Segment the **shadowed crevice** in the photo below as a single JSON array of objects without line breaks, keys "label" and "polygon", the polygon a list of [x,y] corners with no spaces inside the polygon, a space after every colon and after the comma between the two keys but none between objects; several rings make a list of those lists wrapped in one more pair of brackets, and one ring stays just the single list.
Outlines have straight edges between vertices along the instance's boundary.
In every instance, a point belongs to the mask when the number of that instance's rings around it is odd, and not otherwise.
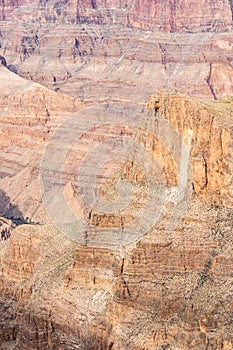
[{"label": "shadowed crevice", "polygon": [[23,224],[27,222],[24,218],[23,215],[23,214],[19,209],[17,205],[12,204],[10,197],[1,189],[0,190],[0,217],[4,217],[8,219],[10,219],[17,225]]},{"label": "shadowed crevice", "polygon": [[233,19],[233,0],[229,0],[230,7],[232,15],[232,21]]},{"label": "shadowed crevice", "polygon": [[96,4],[96,0],[91,0],[91,5],[93,9],[96,9],[97,8]]},{"label": "shadowed crevice", "polygon": [[206,80],[206,81],[208,85],[212,95],[213,95],[214,100],[217,100],[217,95],[215,93],[214,88],[211,81],[212,71],[212,63],[210,63],[210,67],[209,74]]}]

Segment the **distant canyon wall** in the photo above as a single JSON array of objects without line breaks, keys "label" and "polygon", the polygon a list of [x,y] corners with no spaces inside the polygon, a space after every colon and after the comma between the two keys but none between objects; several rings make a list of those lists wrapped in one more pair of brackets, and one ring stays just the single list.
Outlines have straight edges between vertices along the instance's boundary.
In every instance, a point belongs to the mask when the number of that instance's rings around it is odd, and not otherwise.
[{"label": "distant canyon wall", "polygon": [[232,4],[230,0],[197,1],[155,0],[121,0],[115,1],[109,0],[60,0],[56,1],[50,0],[35,0],[31,1],[25,0],[2,0],[0,7],[1,20],[31,20],[44,22],[63,23],[79,23],[112,24],[120,24],[131,27],[135,27],[148,30],[159,30],[167,32],[186,32],[215,31],[229,31],[232,27]]}]

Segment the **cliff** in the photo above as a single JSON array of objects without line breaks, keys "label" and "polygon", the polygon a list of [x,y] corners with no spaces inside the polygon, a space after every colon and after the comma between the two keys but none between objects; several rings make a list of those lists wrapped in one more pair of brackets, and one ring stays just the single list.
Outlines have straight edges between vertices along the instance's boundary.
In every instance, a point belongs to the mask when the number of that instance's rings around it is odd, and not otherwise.
[{"label": "cliff", "polygon": [[[232,157],[233,152],[232,147],[233,128],[232,119],[232,99],[220,100],[213,103],[205,103],[196,101],[176,93],[172,94],[170,93],[158,92],[149,102],[149,110],[154,111],[155,119],[157,114],[161,117],[169,120],[176,130],[182,137],[186,145],[190,142],[191,146],[190,152],[191,160],[193,190],[196,195],[203,200],[212,205],[220,205],[232,207],[233,170]],[[158,127],[153,119],[149,118],[145,118],[144,124],[152,133],[156,133],[156,127]],[[162,159],[167,159],[161,151]],[[171,135],[167,134],[166,138],[171,138]]]},{"label": "cliff", "polygon": [[14,230],[8,243],[0,243],[1,274],[0,278],[1,302],[2,308],[1,315],[2,325],[0,335],[2,349],[6,349],[6,345],[14,344],[16,349],[35,349],[39,350],[52,349],[150,349],[167,347],[173,349],[205,349],[230,350],[233,344],[231,316],[232,311],[231,278],[232,266],[232,214],[230,210],[211,209],[195,200],[175,232],[171,234],[165,233],[162,221],[157,229],[144,237],[131,252],[120,253],[104,249],[78,246],[61,234],[51,226],[37,226],[23,225]]},{"label": "cliff", "polygon": [[225,31],[232,29],[232,6],[231,1],[225,0],[219,2],[218,0],[194,3],[184,0],[177,2],[173,0],[172,1],[152,0],[148,1],[144,0],[138,1],[127,0],[123,2],[121,1],[82,0],[74,1],[35,1],[30,2],[26,0],[14,1],[4,0],[1,4],[1,19],[7,21],[17,19],[25,21],[31,20],[52,23],[76,23],[115,24],[121,24],[126,26],[140,28],[148,30],[161,30],[167,32],[197,32],[210,30]]},{"label": "cliff", "polygon": [[55,91],[71,95],[89,103],[97,103],[107,101],[137,100],[137,103],[145,103],[157,89],[169,88],[202,99],[215,99],[233,94],[232,51],[232,18],[230,1],[216,1],[193,2],[181,1],[165,1],[103,2],[97,1],[93,4],[89,1],[75,3],[71,1],[11,2],[4,1],[5,20],[0,21],[0,54],[4,59],[8,68],[29,81],[35,81]]},{"label": "cliff", "polygon": [[[190,146],[193,192],[189,205],[174,230],[168,230],[167,222],[171,213],[169,202],[156,225],[133,244],[112,250],[112,235],[106,236],[108,248],[90,246],[91,231],[86,233],[86,241],[77,244],[51,225],[22,225],[12,230],[10,238],[0,242],[0,258],[1,262],[0,281],[2,325],[0,335],[2,350],[13,346],[17,349],[89,349],[136,350],[160,348],[198,349],[207,348],[221,350],[230,350],[233,346],[231,317],[232,309],[231,285],[232,281],[232,166],[232,103],[231,99],[212,102],[201,102],[178,93],[157,92],[149,101],[140,129],[128,134],[139,144],[143,144],[158,159],[165,175],[167,189],[177,186],[179,163],[175,165],[177,158],[173,149],[168,156],[166,138],[172,141],[174,134],[164,136],[158,133],[160,120],[167,120],[172,129]],[[119,134],[120,130],[105,126],[105,132],[101,134],[98,129],[83,135],[78,146],[70,151],[71,164],[77,165],[83,151],[97,142],[103,142]],[[125,163],[120,173],[113,168],[113,181],[102,185],[102,195],[112,197],[111,187],[122,175],[135,186],[137,182],[143,192],[146,179],[141,175],[140,164],[136,167],[131,163]],[[103,227],[111,229],[120,223],[111,216],[95,214],[93,210],[90,216],[90,231],[94,223],[97,230]],[[74,187],[64,186],[68,202],[72,206],[72,196],[77,194]],[[22,172],[12,178],[22,183]],[[32,200],[33,216],[39,207]],[[20,196],[12,202],[18,210],[24,208],[16,206]],[[34,184],[39,179],[35,175]],[[216,157],[218,151],[222,156]],[[7,176],[2,180],[7,182]],[[62,174],[68,176],[69,172]]]},{"label": "cliff", "polygon": [[42,154],[50,133],[66,118],[80,110],[82,105],[79,100],[65,95],[54,92],[36,83],[27,81],[13,73],[4,67],[0,65],[0,73],[5,83],[0,85],[1,103],[1,112],[0,116],[1,134],[0,157],[1,161],[0,174],[1,189],[0,194],[0,209],[1,215],[22,219],[27,217],[32,219],[34,211],[38,212],[36,221],[46,219],[46,213],[41,207],[41,194],[39,174],[39,170]]},{"label": "cliff", "polygon": [[[99,127],[93,127],[89,126],[82,137],[76,135],[77,140],[71,144],[61,171],[61,177],[65,197],[71,207],[82,216],[88,217],[89,209],[83,203],[82,196],[79,192],[76,175],[88,152],[95,152],[88,165],[91,169],[96,166],[97,161],[101,162],[98,149],[115,138],[122,137],[122,123],[124,123],[125,137],[129,138],[139,145],[143,145],[159,163],[162,170],[165,185],[169,187],[177,185],[181,163],[179,154],[175,156],[164,138],[163,132],[157,136],[158,128],[157,115],[163,120],[167,120],[190,147],[190,162],[192,189],[193,194],[204,201],[209,205],[232,207],[232,188],[233,184],[232,173],[232,99],[222,100],[214,102],[202,102],[180,94],[175,93],[159,92],[151,98],[143,118],[139,117],[141,133],[135,133],[131,121],[139,112],[126,105],[124,114],[115,106],[109,107],[88,108],[78,113],[76,118],[69,118],[71,111],[78,112],[81,107],[80,101],[54,93],[43,93],[45,100],[37,93],[44,90],[36,86],[36,98],[33,92],[27,91],[26,102],[30,101],[34,107],[35,98],[44,103],[35,105],[39,112],[30,109],[32,116],[23,115],[23,102],[21,102],[20,109],[16,116],[6,113],[1,117],[3,139],[1,157],[1,185],[9,199],[7,205],[1,206],[2,214],[18,217],[18,210],[24,218],[28,217],[34,221],[43,223],[48,222],[59,213],[59,207],[48,204],[47,208],[50,219],[46,214],[45,205],[42,201],[41,176],[45,176],[52,185],[56,183],[56,170],[60,171],[56,156],[66,144],[71,136],[70,132],[83,121],[88,120],[92,124],[94,112],[98,122],[98,112],[103,120],[108,120],[109,112],[114,121],[111,127],[101,122]],[[139,191],[143,193],[146,189],[143,178],[131,164],[126,164],[126,168],[119,176],[128,180],[137,185],[137,179],[142,178]],[[110,173],[122,165],[122,161],[118,160],[115,165],[110,159],[109,171],[100,168],[96,180],[99,186],[109,179]],[[120,217],[112,218],[100,217],[92,210],[92,224],[105,225],[105,220],[112,220],[113,226],[121,221]],[[172,143],[176,138],[173,132],[167,131],[166,138]],[[49,136],[57,127],[58,132],[47,147]],[[62,116],[56,116],[56,108],[68,111]],[[144,159],[144,165],[149,169],[151,159]],[[131,214],[129,209],[126,215],[126,222],[130,221]],[[16,102],[18,94],[8,97]],[[45,101],[49,112],[49,117],[44,106]],[[103,193],[111,191],[111,185],[109,190],[103,188]],[[19,98],[23,101],[23,97],[19,94]],[[66,126],[70,124],[71,130]],[[113,180],[117,183],[117,177]]]}]

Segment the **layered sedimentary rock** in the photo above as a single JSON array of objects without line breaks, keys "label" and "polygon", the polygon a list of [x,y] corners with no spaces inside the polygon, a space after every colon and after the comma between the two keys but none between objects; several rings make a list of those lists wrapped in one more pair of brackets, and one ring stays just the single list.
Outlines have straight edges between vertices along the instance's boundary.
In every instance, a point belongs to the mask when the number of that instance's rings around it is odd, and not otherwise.
[{"label": "layered sedimentary rock", "polygon": [[[2,308],[3,326],[0,335],[3,349],[13,345],[18,349],[123,349],[149,349],[158,348],[199,349],[207,347],[219,350],[230,350],[232,346],[232,326],[231,322],[232,304],[232,211],[223,207],[231,207],[232,174],[231,167],[232,143],[231,99],[208,103],[201,102],[176,93],[157,92],[150,100],[139,130],[123,130],[139,144],[143,144],[159,160],[168,181],[168,187],[177,185],[175,178],[179,169],[172,159],[173,152],[165,152],[166,145],[164,135],[158,133],[160,120],[167,120],[172,127],[190,149],[194,195],[204,200],[206,205],[196,198],[175,229],[170,232],[166,224],[169,219],[169,206],[164,210],[164,214],[156,225],[136,244],[116,250],[90,246],[88,231],[82,245],[76,244],[52,226],[24,225],[12,231],[10,239],[0,243]],[[83,134],[78,145],[73,145],[67,159],[63,179],[67,184],[64,189],[69,203],[72,207],[76,189],[72,184],[75,166],[94,143],[106,141],[121,134],[122,129],[101,125],[102,130],[94,128]],[[145,180],[138,169],[126,162],[121,173],[113,171],[113,177],[124,176],[135,185],[138,181],[141,187]],[[123,223],[112,222],[107,215],[97,216],[94,211],[88,214],[91,226],[101,229],[101,225],[111,228]],[[34,170],[35,176],[31,179],[33,164],[24,183],[38,184],[38,171]],[[122,110],[108,106],[104,113],[114,112],[119,118]],[[111,193],[103,182],[102,195],[111,197]],[[19,173],[12,178],[19,183],[24,173]],[[89,107],[80,119],[87,120],[90,112]],[[15,209],[24,211],[14,198]],[[111,234],[105,238],[111,248]],[[32,199],[31,204],[35,211],[39,209]],[[55,124],[64,121],[52,117]],[[221,152],[221,157],[213,158],[217,151]],[[2,183],[7,184],[9,179],[5,175]],[[67,131],[63,125],[60,136]],[[171,140],[174,135],[165,134]],[[57,148],[49,150],[57,154]]]},{"label": "layered sedimentary rock", "polygon": [[[187,147],[190,143],[190,150],[192,173],[193,190],[202,199],[213,205],[222,205],[232,207],[233,169],[232,156],[233,152],[232,147],[232,114],[233,112],[231,99],[227,100],[217,101],[214,103],[200,103],[178,94],[161,93],[156,94],[149,102],[149,110],[154,111],[155,119],[149,118],[145,118],[145,125],[151,132],[156,134],[156,130],[159,122],[156,123],[156,115],[168,119],[182,137]],[[165,137],[169,139],[171,137],[168,133]]]},{"label": "layered sedimentary rock", "polygon": [[232,349],[232,325],[231,321],[232,305],[231,277],[232,269],[232,213],[228,210],[210,209],[196,200],[175,232],[170,233],[164,231],[164,224],[162,220],[157,228],[141,240],[132,252],[112,252],[106,249],[78,246],[61,234],[51,226],[39,226],[24,225],[13,231],[9,244],[1,243],[1,292],[6,296],[1,302],[5,307],[2,312],[3,327],[0,336],[3,348],[9,342],[15,341],[16,349],[134,349],[174,348],[185,349],[199,349],[207,347],[211,349],[228,350]]},{"label": "layered sedimentary rock", "polygon": [[[46,1],[38,2],[16,1],[2,2],[2,20],[0,24],[0,54],[5,64],[13,71],[27,79],[39,82],[54,90],[63,92],[90,102],[96,102],[106,100],[125,100],[126,96],[145,102],[156,89],[167,87],[201,98],[215,98],[232,94],[232,8],[231,1],[224,0],[198,3],[167,1],[119,1],[115,2],[109,1],[68,1],[58,2]],[[140,28],[151,30],[143,32]]]},{"label": "layered sedimentary rock", "polygon": [[[140,157],[135,160],[135,164],[139,161],[139,166],[146,166],[148,172],[151,161],[155,160],[159,162],[164,179],[164,183],[167,187],[176,186],[179,180],[182,163],[182,157],[179,143],[177,153],[173,155],[172,143],[176,138],[173,132],[167,130],[164,137],[163,126],[158,127],[161,120],[166,120],[183,139],[189,149],[192,189],[194,194],[209,204],[232,207],[232,122],[231,118],[232,110],[232,104],[231,99],[209,103],[200,102],[194,99],[175,93],[161,92],[152,97],[142,119],[139,112],[138,123],[133,126],[132,122],[138,112],[125,104],[124,115],[118,106],[95,108],[88,108],[80,112],[75,116],[81,106],[77,100],[52,93],[49,101],[49,94],[45,94],[51,115],[47,115],[44,99],[36,97],[42,104],[40,116],[31,117],[20,115],[21,111],[15,116],[3,115],[2,120],[4,145],[2,145],[1,184],[9,200],[4,202],[2,197],[1,212],[8,216],[29,218],[36,222],[47,222],[59,213],[59,209],[51,197],[48,212],[50,219],[46,215],[44,206],[46,202],[41,200],[43,179],[47,179],[47,186],[52,187],[56,184],[56,172],[61,172],[60,182],[64,189],[64,196],[76,214],[86,217],[90,216],[90,224],[95,225],[105,226],[104,221],[112,220],[113,227],[123,219],[122,223],[130,222],[133,208],[125,212],[125,218],[117,217],[113,218],[97,215],[94,209],[90,210],[83,202],[77,177],[87,156],[91,156],[88,166],[90,170],[99,167],[99,172],[95,180],[99,187],[104,186],[104,182],[116,172],[123,164],[120,158],[114,165],[114,155],[108,166],[103,167],[101,158],[100,147],[118,138],[124,138],[144,147],[152,155],[147,159],[141,159],[144,163],[140,164]],[[135,185],[139,181],[140,185],[138,189],[142,201],[147,182],[143,176],[148,176],[135,169],[130,162],[115,178],[115,185],[119,179],[125,179]],[[52,108],[56,109],[59,102],[65,106],[65,100],[68,105],[67,110],[69,115],[55,116]],[[93,180],[84,174],[83,185],[90,186]],[[65,151],[64,164],[59,164],[58,154]],[[110,125],[106,124],[107,114],[111,115],[112,120]],[[99,127],[95,126],[94,115],[98,126],[98,112],[101,118]],[[170,140],[171,144],[169,149],[166,140]],[[86,125],[81,133],[82,125]],[[55,128],[59,130],[53,135]],[[74,130],[78,130],[76,134],[72,134]],[[114,150],[113,143],[110,149]],[[27,93],[27,99],[31,95]],[[36,108],[40,108],[38,103]]]},{"label": "layered sedimentary rock", "polygon": [[[49,136],[53,129],[63,120],[74,113],[78,112],[81,107],[80,101],[71,97],[56,93],[36,83],[26,81],[8,70],[1,65],[0,71],[5,83],[1,88],[1,105],[2,107],[0,119],[1,129],[1,144],[0,148],[1,152],[1,174],[0,210],[2,214],[10,218],[20,219],[28,217],[32,218],[32,213],[40,207],[41,199],[39,175],[39,169],[44,147]],[[47,214],[42,210],[41,218]]]},{"label": "layered sedimentary rock", "polygon": [[203,99],[214,99],[232,94],[233,75],[232,70],[232,33],[218,33],[213,32],[193,33],[173,33],[149,32],[123,27],[91,25],[46,24],[42,26],[37,23],[19,23],[15,25],[8,21],[1,22],[0,53],[5,59],[9,68],[26,79],[36,81],[56,91],[62,92],[92,103],[98,103],[104,101],[116,101],[133,100],[141,103],[147,101],[152,93],[158,89],[169,88]]},{"label": "layered sedimentary rock", "polygon": [[135,1],[131,0],[119,1],[84,0],[74,1],[39,1],[35,0],[30,2],[25,0],[19,1],[8,1],[6,0],[1,3],[1,19],[5,21],[14,19],[39,21],[53,23],[77,23],[118,24],[152,30],[175,31],[186,31],[197,32],[209,30],[216,30],[223,31],[230,30],[232,26],[232,6],[231,1],[225,0],[220,2],[219,0],[195,3],[191,3],[187,1],[146,1]]},{"label": "layered sedimentary rock", "polygon": [[[233,94],[232,52],[233,48],[231,1],[119,1],[4,1],[0,5],[0,96],[1,153],[0,180],[0,214],[8,218],[0,218],[0,229],[3,234],[0,245],[0,350],[106,349],[110,350],[195,349],[229,350],[233,349],[232,328],[232,173],[232,98],[206,103],[192,97],[215,100]],[[87,222],[88,230],[62,233],[53,225],[38,225],[47,222],[70,224],[70,218],[63,209],[65,203],[74,216]],[[140,211],[151,200],[148,186],[165,190],[164,202],[150,210]],[[103,201],[119,205],[116,213],[96,210],[90,189],[96,190]],[[126,146],[129,138],[144,152],[129,152],[129,159],[121,156],[119,144]],[[134,190],[118,192],[120,182],[130,182]],[[157,89],[174,90],[154,94]],[[113,157],[104,159],[104,150]],[[121,204],[129,206],[124,210],[118,210]],[[156,221],[157,209],[161,209],[161,214]],[[81,185],[76,181],[81,172]],[[61,188],[63,197],[57,197]],[[154,173],[154,160],[158,171]]]}]

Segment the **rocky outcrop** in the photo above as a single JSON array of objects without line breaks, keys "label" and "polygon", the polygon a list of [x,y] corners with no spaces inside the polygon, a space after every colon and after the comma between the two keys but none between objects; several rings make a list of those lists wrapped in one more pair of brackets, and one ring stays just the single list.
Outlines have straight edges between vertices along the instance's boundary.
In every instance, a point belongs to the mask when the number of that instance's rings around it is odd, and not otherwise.
[{"label": "rocky outcrop", "polygon": [[[154,119],[150,116],[145,119],[145,125],[148,130],[156,135],[156,130],[159,122],[156,123],[156,115],[169,120],[176,130],[182,137],[187,146],[190,142],[191,147],[190,151],[191,159],[193,189],[197,196],[213,205],[222,205],[232,207],[233,170],[232,157],[233,152],[232,147],[232,139],[233,135],[232,122],[232,104],[231,99],[212,103],[200,103],[191,99],[178,94],[165,93],[161,92],[156,94],[149,102],[149,110],[152,110],[154,114]],[[152,142],[148,147],[155,148],[158,146]],[[167,157],[163,155],[162,157],[167,161]],[[165,136],[169,139],[169,134]]]},{"label": "rocky outcrop", "polygon": [[1,260],[1,295],[6,297],[1,298],[4,328],[1,328],[0,338],[3,344],[14,341],[17,349],[109,349],[150,349],[166,347],[185,349],[199,349],[207,347],[219,350],[229,350],[232,346],[232,326],[230,316],[232,312],[231,278],[232,254],[232,239],[231,235],[232,215],[230,210],[210,209],[198,201],[194,201],[176,231],[169,234],[164,231],[163,221],[149,234],[143,238],[131,252],[112,252],[106,249],[77,246],[51,226],[23,225],[14,230],[8,245],[3,247],[1,242],[0,256]]}]

